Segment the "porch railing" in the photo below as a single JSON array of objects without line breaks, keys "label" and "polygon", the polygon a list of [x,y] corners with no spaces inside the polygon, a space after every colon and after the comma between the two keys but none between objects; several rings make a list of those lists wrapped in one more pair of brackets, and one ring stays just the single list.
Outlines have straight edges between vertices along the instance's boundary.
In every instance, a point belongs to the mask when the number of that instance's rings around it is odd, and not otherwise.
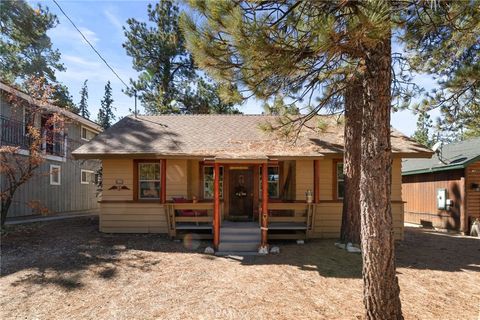
[{"label": "porch railing", "polygon": [[[307,235],[312,231],[314,222],[314,204],[310,204],[305,202],[268,202],[268,230],[287,231],[305,231]],[[261,205],[260,207],[260,213],[261,211]]]},{"label": "porch railing", "polygon": [[167,203],[165,207],[168,219],[169,233],[170,236],[175,237],[178,230],[211,230],[213,223],[213,218],[214,202],[200,202],[198,203]]},{"label": "porch railing", "polygon": [[[28,136],[26,127],[23,122],[0,116],[0,145],[5,145],[19,147],[24,149],[28,149],[33,140]],[[45,129],[41,129],[41,136],[42,140],[41,149],[47,155],[65,156],[67,141],[67,135],[57,132],[49,131]]]}]

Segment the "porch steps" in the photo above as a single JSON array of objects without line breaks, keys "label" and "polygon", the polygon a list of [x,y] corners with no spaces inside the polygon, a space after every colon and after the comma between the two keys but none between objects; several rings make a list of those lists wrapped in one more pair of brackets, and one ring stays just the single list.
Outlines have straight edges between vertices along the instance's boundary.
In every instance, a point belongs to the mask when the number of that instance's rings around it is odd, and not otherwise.
[{"label": "porch steps", "polygon": [[220,241],[218,254],[227,253],[249,253],[257,252],[261,239],[260,229],[257,223],[247,222],[228,222],[223,224],[220,231]]}]

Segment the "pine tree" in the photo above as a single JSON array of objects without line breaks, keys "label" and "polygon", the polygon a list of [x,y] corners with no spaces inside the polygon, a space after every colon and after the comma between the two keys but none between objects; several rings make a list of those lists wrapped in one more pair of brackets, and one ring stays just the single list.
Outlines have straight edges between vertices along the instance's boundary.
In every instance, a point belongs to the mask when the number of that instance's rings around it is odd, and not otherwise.
[{"label": "pine tree", "polygon": [[438,89],[426,93],[428,110],[439,109],[442,116],[438,124],[439,134],[445,138],[461,139],[465,130],[471,135],[478,133],[480,94],[480,61],[479,57],[480,47],[480,0],[470,1],[433,1],[420,6],[410,5],[411,10],[405,10],[399,16],[399,22],[406,26],[401,38],[407,51],[406,57],[409,65],[408,72],[412,71],[431,74],[437,79]]},{"label": "pine tree", "polygon": [[76,112],[76,107],[67,87],[57,81],[55,73],[59,71],[65,71],[65,67],[60,61],[61,56],[58,49],[53,49],[51,40],[47,33],[51,29],[55,28],[58,23],[57,17],[49,11],[48,7],[43,7],[39,4],[37,8],[33,8],[24,0],[2,0],[0,4],[0,76],[2,81],[11,84],[16,84],[20,83],[23,90],[28,90],[26,82],[33,77],[37,79],[45,79],[46,85],[52,88],[51,97],[51,102],[72,112]]},{"label": "pine tree", "polygon": [[89,119],[90,117],[90,113],[88,109],[88,90],[87,83],[88,79],[87,78],[84,82],[82,87],[80,91],[80,101],[78,107],[78,113],[83,117]]},{"label": "pine tree", "polygon": [[133,18],[127,20],[127,25],[124,29],[127,40],[123,45],[128,55],[133,58],[133,68],[141,73],[137,80],[130,80],[132,87],[126,92],[132,96],[136,91],[147,114],[190,113],[238,113],[237,109],[233,107],[232,103],[223,101],[218,92],[218,85],[205,76],[198,73],[191,55],[185,47],[185,41],[183,33],[179,26],[179,9],[174,0],[162,0],[154,6],[149,4],[147,8],[149,23],[141,22]]},{"label": "pine tree", "polygon": [[433,122],[430,117],[430,116],[425,109],[420,109],[419,114],[418,112],[417,126],[416,130],[412,136],[413,139],[419,143],[430,148],[433,144],[433,142],[430,138],[430,131],[433,127]]},{"label": "pine tree", "polygon": [[113,106],[112,91],[110,81],[108,81],[105,87],[105,91],[103,99],[101,101],[101,106],[98,114],[98,118],[97,123],[105,130],[109,128],[115,120],[115,116],[114,112],[115,108]]}]

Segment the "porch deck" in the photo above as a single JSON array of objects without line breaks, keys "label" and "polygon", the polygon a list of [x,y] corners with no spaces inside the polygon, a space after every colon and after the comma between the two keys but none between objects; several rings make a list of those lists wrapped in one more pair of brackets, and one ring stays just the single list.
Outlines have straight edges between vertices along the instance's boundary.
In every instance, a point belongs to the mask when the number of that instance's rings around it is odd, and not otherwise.
[{"label": "porch deck", "polygon": [[[299,202],[275,202],[268,204],[268,221],[267,225],[269,237],[273,239],[308,239],[308,232],[312,230],[313,218],[313,205]],[[192,203],[168,203],[166,206],[169,229],[169,235],[174,238],[181,237],[187,233],[201,232],[201,237],[208,239],[213,238],[213,217],[214,203],[208,202]],[[241,222],[230,221],[223,215],[223,205],[221,211],[221,219],[220,224],[222,229],[228,228],[229,229],[247,229],[256,228],[261,229],[261,221]]]}]

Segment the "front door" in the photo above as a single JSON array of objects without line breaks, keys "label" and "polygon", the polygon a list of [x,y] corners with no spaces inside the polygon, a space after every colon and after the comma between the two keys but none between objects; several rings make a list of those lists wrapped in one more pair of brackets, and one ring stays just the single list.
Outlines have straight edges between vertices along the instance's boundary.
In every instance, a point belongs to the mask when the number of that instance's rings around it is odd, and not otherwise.
[{"label": "front door", "polygon": [[237,168],[231,167],[229,174],[229,214],[230,220],[248,221],[253,219],[253,169],[248,167],[242,168]]}]

